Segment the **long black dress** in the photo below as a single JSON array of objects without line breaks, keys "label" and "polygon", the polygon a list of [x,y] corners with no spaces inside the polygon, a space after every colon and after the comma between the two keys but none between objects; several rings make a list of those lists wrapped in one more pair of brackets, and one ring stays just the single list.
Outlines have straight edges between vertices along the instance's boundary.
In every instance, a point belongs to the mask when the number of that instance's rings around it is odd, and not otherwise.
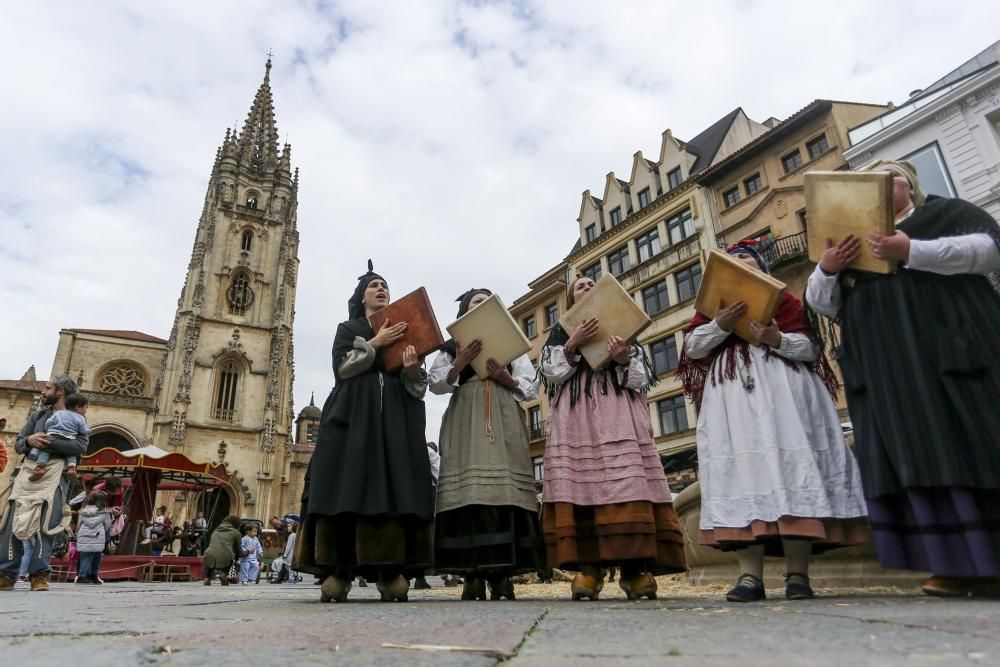
[{"label": "long black dress", "polygon": [[[995,409],[1000,393],[1000,297],[984,275],[943,275],[900,267],[897,273],[885,276],[848,272],[842,274],[843,305],[840,312],[843,340],[840,360],[875,541],[883,566],[928,571],[940,576],[1000,576],[1000,410]],[[913,239],[927,240],[978,232],[989,234],[1000,248],[1000,227],[985,211],[963,200],[931,198],[897,227]]]},{"label": "long black dress", "polygon": [[380,351],[369,369],[348,378],[341,378],[338,368],[354,347],[356,337],[369,341],[375,334],[363,316],[339,324],[333,347],[335,386],[323,408],[317,443],[306,477],[302,500],[302,518],[297,547],[298,569],[319,575],[333,575],[349,580],[358,575],[371,579],[418,576],[431,566],[433,557],[433,490],[425,437],[425,408],[423,400],[409,393],[400,374],[385,373]]}]

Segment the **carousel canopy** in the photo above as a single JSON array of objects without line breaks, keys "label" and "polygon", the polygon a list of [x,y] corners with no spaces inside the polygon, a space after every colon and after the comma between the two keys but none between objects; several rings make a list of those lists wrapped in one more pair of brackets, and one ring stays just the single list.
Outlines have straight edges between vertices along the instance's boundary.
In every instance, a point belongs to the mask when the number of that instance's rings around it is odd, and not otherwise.
[{"label": "carousel canopy", "polygon": [[77,469],[94,473],[101,477],[131,477],[139,470],[159,471],[161,479],[210,486],[222,486],[230,483],[232,477],[223,464],[197,463],[179,453],[169,453],[152,445],[124,452],[113,448],[105,448],[82,458]]}]

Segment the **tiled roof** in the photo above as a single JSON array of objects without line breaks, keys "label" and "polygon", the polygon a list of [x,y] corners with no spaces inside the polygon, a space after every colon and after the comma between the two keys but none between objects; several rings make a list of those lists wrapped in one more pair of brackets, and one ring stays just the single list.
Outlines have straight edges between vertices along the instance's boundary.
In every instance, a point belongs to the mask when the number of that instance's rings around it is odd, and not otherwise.
[{"label": "tiled roof", "polygon": [[790,116],[772,129],[760,135],[707,170],[695,177],[699,183],[713,182],[715,175],[727,172],[729,168],[740,164],[745,156],[753,149],[767,144],[782,137],[790,131],[796,129],[801,123],[809,120],[814,116],[828,111],[832,106],[832,101],[828,100],[817,99]]},{"label": "tiled roof", "polygon": [[743,162],[753,149],[768,145],[773,142],[798,129],[806,123],[831,109],[834,104],[844,104],[885,108],[886,105],[825,99],[817,99],[790,116],[770,130],[760,135],[718,163],[694,177],[699,184],[711,183],[715,180],[715,176],[726,173],[730,168],[737,166]]},{"label": "tiled roof", "polygon": [[114,330],[92,329],[78,329],[74,328],[68,330],[76,333],[91,334],[137,341],[166,344],[167,340],[141,332],[132,330]]},{"label": "tiled roof", "polygon": [[705,130],[686,143],[684,147],[687,152],[695,155],[696,159],[690,170],[691,175],[696,173],[711,164],[713,160],[735,119],[742,111],[742,107],[738,107],[731,112],[717,121]]},{"label": "tiled roof", "polygon": [[11,389],[36,392],[40,392],[44,389],[46,382],[44,381],[18,380],[0,380],[0,389]]}]

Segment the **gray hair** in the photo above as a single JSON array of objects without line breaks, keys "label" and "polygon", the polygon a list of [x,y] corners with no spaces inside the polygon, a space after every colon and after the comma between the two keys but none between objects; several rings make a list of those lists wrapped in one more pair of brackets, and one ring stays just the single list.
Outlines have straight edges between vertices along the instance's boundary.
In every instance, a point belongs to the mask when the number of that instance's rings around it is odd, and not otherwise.
[{"label": "gray hair", "polygon": [[68,395],[77,392],[77,383],[67,376],[63,375],[59,375],[52,378],[52,383],[59,389],[63,390],[65,395]]}]

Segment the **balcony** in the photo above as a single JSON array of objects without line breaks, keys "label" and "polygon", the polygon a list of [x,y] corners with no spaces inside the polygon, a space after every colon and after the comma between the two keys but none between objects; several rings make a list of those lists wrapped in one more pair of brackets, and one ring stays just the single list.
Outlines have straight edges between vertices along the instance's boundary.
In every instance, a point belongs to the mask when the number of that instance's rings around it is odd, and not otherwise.
[{"label": "balcony", "polygon": [[808,257],[808,246],[806,232],[799,233],[777,238],[763,248],[761,255],[771,269],[801,258]]},{"label": "balcony", "polygon": [[216,408],[213,412],[213,417],[215,420],[227,422],[236,422],[237,410],[233,409]]},{"label": "balcony", "polygon": [[543,420],[539,423],[528,423],[529,437],[529,441],[534,442],[545,438],[548,420]]}]

